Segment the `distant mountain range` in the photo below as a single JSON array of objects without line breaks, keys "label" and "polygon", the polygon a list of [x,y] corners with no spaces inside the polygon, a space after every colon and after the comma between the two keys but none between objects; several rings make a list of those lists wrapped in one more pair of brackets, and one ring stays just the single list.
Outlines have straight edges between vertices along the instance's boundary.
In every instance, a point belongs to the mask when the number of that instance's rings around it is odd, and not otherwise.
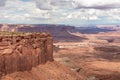
[{"label": "distant mountain range", "polygon": [[5,31],[20,32],[46,32],[51,33],[54,38],[54,40],[55,42],[60,41],[66,41],[64,42],[68,41],[67,42],[71,41],[69,42],[76,41],[81,41],[87,39],[83,37],[79,37],[71,34],[69,33],[74,33],[78,32],[84,34],[95,34],[101,32],[105,32],[114,31],[118,29],[119,28],[120,30],[120,27],[118,26],[109,26],[111,27],[107,26],[99,25],[92,27],[78,27],[63,25],[46,24],[3,24],[5,25],[1,24],[0,25],[0,29],[1,31]]},{"label": "distant mountain range", "polygon": [[96,34],[100,32],[104,32],[115,31],[115,30],[110,28],[109,30],[109,28],[105,28],[93,27],[78,27],[76,28],[80,33],[85,34]]},{"label": "distant mountain range", "polygon": [[59,42],[57,41],[66,42],[78,41],[82,41],[82,40],[86,39],[86,38],[75,36],[69,33],[70,32],[76,32],[76,31],[75,27],[71,26],[57,25],[42,25],[44,24],[40,25],[42,24],[38,25],[40,24],[32,25],[21,25],[23,24],[19,25],[5,25],[5,23],[2,27],[2,25],[0,26],[1,30],[2,31],[6,31],[21,32],[44,32],[51,33],[54,38],[54,42]]}]

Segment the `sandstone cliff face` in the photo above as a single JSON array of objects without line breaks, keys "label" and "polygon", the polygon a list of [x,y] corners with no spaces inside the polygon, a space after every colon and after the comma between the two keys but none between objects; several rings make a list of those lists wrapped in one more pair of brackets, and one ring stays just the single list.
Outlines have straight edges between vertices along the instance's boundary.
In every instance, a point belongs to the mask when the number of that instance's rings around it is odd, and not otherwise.
[{"label": "sandstone cliff face", "polygon": [[22,71],[31,70],[33,66],[34,67],[37,66],[37,65],[46,63],[48,61],[53,61],[53,42],[52,37],[48,34],[26,34],[24,35],[16,35],[0,36],[0,75],[4,75],[14,72],[18,71]]}]

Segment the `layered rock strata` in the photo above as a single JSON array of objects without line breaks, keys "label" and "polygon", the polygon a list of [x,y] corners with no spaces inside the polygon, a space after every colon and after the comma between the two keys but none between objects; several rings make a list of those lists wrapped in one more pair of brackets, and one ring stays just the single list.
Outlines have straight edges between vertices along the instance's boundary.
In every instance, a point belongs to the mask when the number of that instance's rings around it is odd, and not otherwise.
[{"label": "layered rock strata", "polygon": [[37,66],[37,65],[46,63],[48,61],[53,61],[53,40],[51,36],[52,35],[50,35],[46,33],[39,34],[35,33],[36,34],[29,33],[25,33],[27,34],[22,35],[24,34],[20,34],[8,35],[0,36],[0,75],[4,75],[18,71],[22,71],[31,70],[33,66],[34,67]]}]

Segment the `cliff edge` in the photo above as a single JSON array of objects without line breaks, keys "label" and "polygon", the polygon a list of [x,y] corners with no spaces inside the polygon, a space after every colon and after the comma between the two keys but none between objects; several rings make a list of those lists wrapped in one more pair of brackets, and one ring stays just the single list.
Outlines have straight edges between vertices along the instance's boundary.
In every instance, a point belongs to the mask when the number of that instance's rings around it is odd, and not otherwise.
[{"label": "cliff edge", "polygon": [[23,71],[30,70],[32,69],[32,67],[38,66],[37,65],[46,63],[48,61],[53,61],[53,40],[50,34],[44,33],[28,33],[16,34],[10,33],[9,35],[7,34],[3,35],[5,34],[0,34],[0,74],[1,76],[15,72],[19,71]]}]

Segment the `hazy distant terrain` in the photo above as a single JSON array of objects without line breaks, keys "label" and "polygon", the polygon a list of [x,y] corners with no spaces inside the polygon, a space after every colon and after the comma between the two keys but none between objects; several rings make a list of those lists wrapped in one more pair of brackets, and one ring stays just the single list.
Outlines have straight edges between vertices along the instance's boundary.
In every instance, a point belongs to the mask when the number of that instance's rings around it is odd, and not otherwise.
[{"label": "hazy distant terrain", "polygon": [[[67,66],[71,68],[71,70],[77,71],[80,75],[86,75],[88,78],[88,80],[118,80],[120,79],[119,74],[120,76],[120,27],[116,26],[108,27],[110,26],[100,27],[96,26],[95,28],[89,27],[91,28],[84,27],[86,28],[79,28],[80,33],[73,33],[74,35],[79,36],[83,36],[87,38],[87,40],[85,40],[82,42],[76,42],[66,43],[68,42],[62,43],[57,43],[54,45],[58,48],[55,48],[56,53],[55,51],[56,60]],[[83,32],[85,34],[82,34],[82,30]]]},{"label": "hazy distant terrain", "polygon": [[75,29],[78,29],[79,32],[85,34],[96,34],[100,32],[105,32],[114,31],[116,30],[107,29],[103,29],[96,27],[79,27]]},{"label": "hazy distant terrain", "polygon": [[34,27],[24,27],[18,28],[18,32],[46,32],[51,33],[54,38],[55,43],[57,41],[61,41],[66,42],[66,41],[70,42],[74,41],[72,42],[77,41],[81,41],[87,38],[75,36],[70,34],[69,32],[74,32],[78,31],[74,28],[76,27],[71,26],[57,25],[31,25]]},{"label": "hazy distant terrain", "polygon": [[[22,25],[3,25],[5,26],[0,25],[2,31],[3,30],[15,32],[46,32],[51,33],[54,39],[54,55],[55,61],[56,61],[67,67],[75,73],[81,76],[87,77],[85,78],[88,80],[119,80],[120,78],[120,36],[120,26],[116,25],[97,25],[93,27],[87,26],[77,27],[73,26],[59,25],[49,25],[45,24],[31,25],[25,25],[20,24]],[[47,65],[48,69],[50,67],[52,67]],[[70,74],[73,72],[69,72]],[[28,74],[29,73],[25,74],[28,75]],[[65,71],[64,73],[66,73]],[[43,69],[44,71],[44,68]]]},{"label": "hazy distant terrain", "polygon": [[31,24],[32,25],[28,24],[30,25],[20,24],[19,25],[17,24],[18,25],[13,24],[5,25],[7,26],[2,26],[2,23],[0,26],[2,31],[3,30],[13,31],[14,33],[14,31],[21,32],[46,32],[51,33],[54,38],[55,43],[56,41],[58,42],[60,41],[67,42],[65,41],[70,42],[78,41],[76,42],[81,41],[86,39],[88,39],[82,36],[81,37],[79,36],[80,37],[71,34],[71,33],[75,33],[90,34],[95,34],[103,32],[111,32],[119,30],[116,28],[120,28],[119,26],[116,26],[116,25],[109,28],[108,26],[98,26],[100,25],[96,26],[86,26],[82,27],[84,26],[80,27],[82,26],[78,27],[65,25],[61,25],[49,24],[51,25],[47,24],[33,24],[35,25]]}]

